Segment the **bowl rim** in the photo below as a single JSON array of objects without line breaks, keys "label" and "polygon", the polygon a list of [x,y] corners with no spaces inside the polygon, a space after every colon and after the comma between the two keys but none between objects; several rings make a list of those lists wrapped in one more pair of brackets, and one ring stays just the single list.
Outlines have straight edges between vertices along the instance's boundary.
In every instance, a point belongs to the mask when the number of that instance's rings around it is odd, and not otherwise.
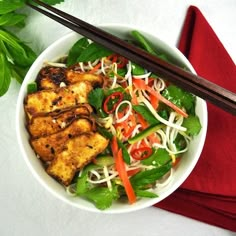
[{"label": "bowl rim", "polygon": [[[29,82],[35,80],[35,79],[30,78],[32,74],[38,66],[38,63],[44,59],[46,54],[54,48],[75,35],[80,35],[72,31],[72,32],[67,33],[62,37],[55,41],[42,51],[30,68],[21,86],[17,101],[16,110],[16,130],[17,140],[20,147],[21,152],[25,161],[31,172],[38,182],[51,193],[58,198],[72,206],[85,210],[92,212],[113,213],[126,213],[135,211],[140,210],[153,205],[159,202],[168,196],[172,193],[185,181],[192,171],[196,165],[196,164],[199,159],[205,142],[207,130],[208,120],[207,106],[204,100],[199,98],[202,108],[205,113],[202,117],[203,119],[204,125],[202,125],[201,135],[202,137],[198,145],[197,151],[195,154],[196,157],[192,163],[185,172],[183,176],[174,183],[170,190],[163,193],[157,198],[149,199],[141,204],[143,205],[130,205],[126,208],[116,209],[110,208],[103,211],[99,210],[93,205],[90,207],[85,206],[65,197],[60,194],[54,189],[53,189],[45,182],[29,160],[29,156],[26,152],[25,148],[22,141],[20,125],[20,121],[21,119],[20,114],[22,111],[22,102],[24,101],[26,86]],[[137,26],[133,25],[125,24],[110,23],[108,24],[99,24],[98,26],[102,28],[120,28],[126,32],[132,29],[138,30],[146,35],[150,35],[158,41],[159,41],[173,51],[177,55],[178,59],[182,61],[193,73],[196,73],[193,67],[186,57],[174,46],[166,43],[156,35]]]}]

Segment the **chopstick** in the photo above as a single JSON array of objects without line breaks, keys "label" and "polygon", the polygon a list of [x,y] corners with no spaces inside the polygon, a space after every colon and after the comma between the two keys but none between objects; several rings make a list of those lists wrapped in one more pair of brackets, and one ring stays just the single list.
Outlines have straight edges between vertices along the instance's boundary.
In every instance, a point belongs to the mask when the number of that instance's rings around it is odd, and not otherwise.
[{"label": "chopstick", "polygon": [[28,6],[80,34],[98,43],[116,53],[123,56],[150,71],[157,74],[164,79],[208,101],[222,109],[236,116],[236,94],[205,79],[190,72],[184,70],[179,67],[165,61],[123,40],[103,30],[64,12],[38,0],[33,0],[30,2],[34,2],[48,10],[44,10],[30,3],[27,3]]}]

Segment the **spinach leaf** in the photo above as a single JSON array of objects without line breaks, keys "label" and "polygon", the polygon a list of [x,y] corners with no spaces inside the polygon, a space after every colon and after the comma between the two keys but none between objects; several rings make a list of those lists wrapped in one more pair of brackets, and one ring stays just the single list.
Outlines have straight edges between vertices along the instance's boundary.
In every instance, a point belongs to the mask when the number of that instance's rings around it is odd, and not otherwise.
[{"label": "spinach leaf", "polygon": [[179,107],[184,107],[186,110],[188,114],[195,114],[195,111],[196,97],[190,93],[185,91],[180,88],[175,86],[176,85],[169,85],[162,93],[162,94],[165,98],[169,100]]},{"label": "spinach leaf", "polygon": [[86,49],[87,48],[89,44],[89,40],[86,38],[84,37],[80,39],[73,45],[68,54],[67,61],[67,65],[68,67],[76,63],[77,62],[77,58],[81,55],[82,51]]},{"label": "spinach leaf", "polygon": [[198,116],[189,115],[186,119],[184,119],[182,126],[186,128],[187,128],[187,129],[186,133],[191,136],[197,135],[200,132],[201,128],[201,124]]},{"label": "spinach leaf", "polygon": [[130,180],[131,183],[134,188],[138,188],[147,186],[147,185],[155,183],[155,181],[156,181],[165,175],[172,167],[171,163],[170,162],[157,168],[140,172],[131,177]]},{"label": "spinach leaf", "polygon": [[93,61],[112,54],[112,52],[108,49],[107,49],[101,45],[98,44],[94,42],[90,44],[89,44],[87,48],[81,52],[81,53],[77,59],[77,62],[84,62]]},{"label": "spinach leaf", "polygon": [[141,161],[143,165],[149,165],[160,166],[165,164],[171,160],[171,158],[169,154],[166,150],[167,149],[159,148],[151,155],[151,156]]}]

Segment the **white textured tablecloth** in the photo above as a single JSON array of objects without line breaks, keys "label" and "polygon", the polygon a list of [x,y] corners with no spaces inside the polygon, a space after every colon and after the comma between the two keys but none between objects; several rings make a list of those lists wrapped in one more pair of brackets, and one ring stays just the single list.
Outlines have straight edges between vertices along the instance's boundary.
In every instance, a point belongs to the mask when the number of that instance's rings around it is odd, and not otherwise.
[{"label": "white textured tablecloth", "polygon": [[[20,87],[17,83],[13,82],[8,93],[0,99],[0,176],[0,236],[27,235],[59,236],[64,235],[83,235],[87,236],[94,235],[130,235],[140,236],[145,235],[151,236],[162,235],[179,235],[204,236],[218,235],[222,236],[231,235],[236,235],[232,232],[175,214],[152,207],[136,212],[127,214],[113,215],[91,213],[71,207],[56,198],[43,188],[31,174],[22,157],[17,143],[15,129],[15,116],[17,97]],[[122,0],[67,0],[58,7],[93,24],[110,23],[130,24],[154,33],[169,44],[176,45],[188,6],[192,4],[198,6],[207,19],[233,59],[236,63],[236,0],[226,0],[222,1],[210,0]],[[29,16],[27,26],[17,34],[26,40],[38,53],[70,30],[36,13],[27,9]]]}]

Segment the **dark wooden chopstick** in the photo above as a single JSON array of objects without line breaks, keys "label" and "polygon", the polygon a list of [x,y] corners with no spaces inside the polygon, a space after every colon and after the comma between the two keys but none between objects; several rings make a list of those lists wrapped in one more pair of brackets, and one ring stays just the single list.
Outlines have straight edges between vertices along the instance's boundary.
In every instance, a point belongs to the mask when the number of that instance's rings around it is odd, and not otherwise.
[{"label": "dark wooden chopstick", "polygon": [[27,3],[30,7],[60,23],[86,37],[104,46],[114,52],[119,54],[136,63],[142,66],[148,70],[159,75],[163,78],[202,98],[207,100],[217,106],[232,114],[236,115],[236,94],[221,87],[205,79],[190,72],[185,71],[179,67],[162,60],[135,46],[105,31],[79,19],[51,6],[37,0],[33,0],[30,2],[34,2],[49,10],[46,11],[30,3]]}]

